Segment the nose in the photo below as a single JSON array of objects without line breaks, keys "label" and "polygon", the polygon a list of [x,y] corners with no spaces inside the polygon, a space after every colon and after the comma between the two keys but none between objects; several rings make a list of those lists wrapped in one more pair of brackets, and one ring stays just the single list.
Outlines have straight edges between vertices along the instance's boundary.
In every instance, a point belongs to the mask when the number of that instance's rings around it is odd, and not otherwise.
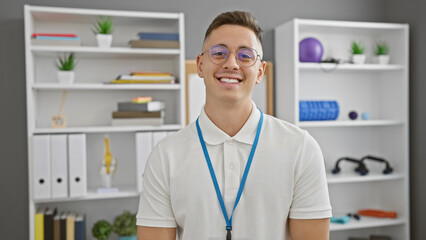
[{"label": "nose", "polygon": [[236,53],[232,52],[228,53],[230,54],[226,60],[223,65],[223,68],[227,69],[231,69],[234,70],[239,68],[241,66],[239,66]]}]

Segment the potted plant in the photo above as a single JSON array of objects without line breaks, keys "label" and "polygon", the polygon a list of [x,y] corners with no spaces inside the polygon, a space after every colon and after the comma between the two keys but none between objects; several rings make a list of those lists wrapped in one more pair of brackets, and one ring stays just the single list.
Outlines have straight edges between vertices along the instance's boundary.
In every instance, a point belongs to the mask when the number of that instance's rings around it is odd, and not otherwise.
[{"label": "potted plant", "polygon": [[126,211],[120,215],[115,218],[112,228],[114,232],[118,235],[119,235],[119,240],[136,240],[137,229],[136,224],[136,214],[131,214],[130,212]]},{"label": "potted plant", "polygon": [[102,16],[98,17],[95,24],[94,25],[94,29],[93,31],[96,36],[98,45],[99,47],[106,48],[110,47],[112,42],[112,17],[105,17]]},{"label": "potted plant", "polygon": [[351,47],[352,59],[352,63],[357,64],[363,64],[365,61],[366,57],[364,53],[365,48],[361,42],[352,42]]},{"label": "potted plant", "polygon": [[58,71],[57,75],[58,77],[58,81],[61,83],[68,84],[73,83],[74,79],[74,75],[75,61],[74,54],[72,53],[67,54],[64,54],[64,56],[59,56],[57,64]]},{"label": "potted plant", "polygon": [[92,230],[92,236],[99,240],[104,240],[108,239],[112,231],[112,227],[111,227],[110,223],[104,220],[99,220],[93,225]]},{"label": "potted plant", "polygon": [[388,54],[389,53],[389,49],[386,43],[384,42],[377,42],[375,48],[375,63],[381,64],[384,65],[389,63],[390,58]]}]

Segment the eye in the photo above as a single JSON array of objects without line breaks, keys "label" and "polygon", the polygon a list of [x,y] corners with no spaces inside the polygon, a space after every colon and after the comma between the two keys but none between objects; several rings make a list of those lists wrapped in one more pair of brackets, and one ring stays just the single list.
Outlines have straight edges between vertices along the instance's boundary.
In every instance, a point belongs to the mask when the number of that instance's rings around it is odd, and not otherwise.
[{"label": "eye", "polygon": [[252,49],[242,48],[244,49],[240,49],[237,54],[238,54],[238,59],[239,57],[240,61],[250,61],[254,60],[254,59],[256,55]]},{"label": "eye", "polygon": [[209,52],[210,56],[216,59],[222,59],[227,57],[228,55],[228,51],[225,47],[221,46],[215,46],[211,48]]}]

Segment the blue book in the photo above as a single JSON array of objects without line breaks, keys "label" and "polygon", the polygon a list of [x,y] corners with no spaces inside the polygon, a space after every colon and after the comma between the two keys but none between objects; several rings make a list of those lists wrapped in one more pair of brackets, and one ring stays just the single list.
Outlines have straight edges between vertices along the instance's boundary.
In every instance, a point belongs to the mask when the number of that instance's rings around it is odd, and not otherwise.
[{"label": "blue book", "polygon": [[85,219],[83,215],[78,215],[75,219],[75,240],[85,240],[85,234],[86,236],[85,229]]},{"label": "blue book", "polygon": [[179,33],[157,33],[143,32],[138,33],[140,40],[160,40],[175,41],[179,41]]},{"label": "blue book", "polygon": [[38,36],[34,38],[37,39],[52,40],[61,40],[76,41],[81,39],[78,37],[58,37],[42,36]]}]

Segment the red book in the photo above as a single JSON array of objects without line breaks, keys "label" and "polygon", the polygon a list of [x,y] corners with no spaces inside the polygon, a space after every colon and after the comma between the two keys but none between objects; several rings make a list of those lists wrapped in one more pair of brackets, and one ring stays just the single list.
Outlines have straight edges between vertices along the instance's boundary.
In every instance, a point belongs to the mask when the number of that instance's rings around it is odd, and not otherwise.
[{"label": "red book", "polygon": [[64,34],[48,33],[33,33],[32,36],[34,38],[38,36],[42,36],[55,37],[77,37],[77,35],[75,34]]}]

